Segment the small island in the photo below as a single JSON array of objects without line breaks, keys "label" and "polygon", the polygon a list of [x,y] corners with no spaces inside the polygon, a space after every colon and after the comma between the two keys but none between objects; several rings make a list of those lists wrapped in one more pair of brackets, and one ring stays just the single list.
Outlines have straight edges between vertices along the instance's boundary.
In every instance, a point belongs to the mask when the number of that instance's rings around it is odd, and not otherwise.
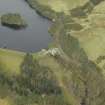
[{"label": "small island", "polygon": [[7,13],[9,14],[5,14],[1,16],[1,23],[4,27],[5,26],[15,29],[18,29],[25,28],[27,25],[24,19],[22,19],[21,15],[17,13]]}]

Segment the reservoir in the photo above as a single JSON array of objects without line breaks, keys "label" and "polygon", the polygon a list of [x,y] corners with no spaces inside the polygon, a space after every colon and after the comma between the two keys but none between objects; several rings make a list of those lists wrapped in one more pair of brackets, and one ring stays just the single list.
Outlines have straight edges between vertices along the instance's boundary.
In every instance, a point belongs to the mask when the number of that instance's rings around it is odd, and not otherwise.
[{"label": "reservoir", "polygon": [[29,6],[25,0],[0,0],[0,15],[2,15],[8,13],[19,13],[26,22],[27,22],[28,26],[27,28],[19,30],[14,30],[4,26],[0,25],[0,48],[5,47],[7,47],[9,49],[21,51],[28,52],[35,52],[39,51],[44,48],[48,48],[49,43],[53,40],[48,32],[48,28],[50,27],[51,23],[51,22],[40,16],[32,9]]}]

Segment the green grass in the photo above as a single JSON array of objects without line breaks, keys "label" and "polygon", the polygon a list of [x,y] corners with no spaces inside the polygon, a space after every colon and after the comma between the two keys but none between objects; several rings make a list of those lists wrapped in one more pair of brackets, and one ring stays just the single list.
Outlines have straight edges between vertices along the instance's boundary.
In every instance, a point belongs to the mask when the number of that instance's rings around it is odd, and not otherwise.
[{"label": "green grass", "polygon": [[5,49],[0,49],[0,61],[3,67],[6,71],[6,72],[10,74],[13,73],[19,73],[19,69],[21,68],[19,68],[22,61],[25,53],[20,52],[16,51],[9,50]]},{"label": "green grass", "polygon": [[[65,61],[58,62],[54,57],[48,55],[44,55],[39,53],[34,53],[32,54],[34,58],[36,58],[39,62],[40,65],[48,67],[53,71],[62,90],[63,94],[64,100],[71,105],[79,105],[80,97],[78,99],[77,97],[82,94],[81,91],[85,90],[84,89],[80,83],[79,78],[81,79],[81,74],[79,73],[83,71],[79,67],[83,66],[80,62],[82,58],[84,53],[80,53],[81,51],[82,50],[78,48],[78,44],[74,39],[74,42],[72,37],[70,41],[68,37],[66,38],[68,39],[62,40],[63,43],[63,40],[66,44],[62,46],[67,49],[67,53],[71,54],[73,55],[72,60],[67,56],[68,57],[67,62],[68,60],[68,64],[73,65],[68,68],[67,68],[63,65],[60,63],[63,62],[65,63]],[[80,31],[72,31],[72,36],[79,40],[79,44],[84,50],[89,59],[95,62],[96,62],[97,58],[105,55],[105,47],[104,49],[105,41],[105,27],[103,23],[105,22],[104,16],[98,16],[97,19],[95,13],[94,13],[88,16],[89,21],[86,23],[87,22],[83,22],[85,29],[84,29]],[[20,72],[20,65],[23,60],[25,53],[16,51],[12,51],[7,49],[0,49],[0,62],[8,74],[19,74]],[[81,5],[84,4],[87,0],[43,0],[38,0],[38,2],[44,5],[46,5],[50,7],[55,11],[58,12],[62,12],[69,13],[69,10],[76,7],[77,5]],[[97,72],[94,70],[94,67],[90,67],[93,65],[88,65],[86,66],[90,66],[86,68],[84,64],[83,70],[87,68],[87,70],[90,68],[89,70],[93,71],[92,77],[95,77],[91,79],[87,78],[90,80],[92,80],[92,82],[89,81],[90,85],[91,83],[90,87],[93,86],[95,88],[89,88],[93,90],[93,94],[96,87],[100,86],[97,82],[97,77],[100,83],[101,79],[99,80]],[[11,105],[11,101],[8,97],[4,99],[0,99],[0,105]],[[71,89],[70,86],[70,85],[77,83],[80,87],[78,90],[74,89],[79,93],[76,98],[75,93],[71,92],[73,90],[71,85]],[[98,64],[99,68],[100,66],[102,69],[105,64],[105,60]],[[60,30],[61,29],[57,28],[57,33],[56,31],[55,35],[57,34],[56,38],[58,38],[59,34],[58,36]],[[95,71],[97,73],[96,77],[93,75],[95,75]],[[58,45],[59,43],[59,39],[55,39],[58,41]],[[76,82],[75,82],[71,79],[75,79]],[[96,83],[94,86],[91,84],[93,84]],[[71,45],[71,47],[67,46],[70,45]],[[40,105],[38,104],[33,104],[36,105]],[[103,70],[103,74],[104,72],[105,70]],[[99,91],[100,93],[100,89],[99,87]],[[80,21],[77,22],[81,23]],[[96,89],[95,93],[97,91]],[[85,79],[84,77],[83,80]],[[67,42],[68,40],[68,44]],[[74,65],[74,69],[73,67]],[[77,76],[76,74],[77,72]],[[94,83],[93,81],[94,79]]]},{"label": "green grass", "polygon": [[57,12],[62,12],[69,13],[69,9],[70,11],[71,9],[84,4],[89,0],[37,0],[38,2],[44,5],[46,5],[50,7],[52,7],[50,8]]},{"label": "green grass", "polygon": [[13,105],[13,104],[10,98],[8,96],[7,98],[1,99],[0,100],[0,105]]},{"label": "green grass", "polygon": [[72,91],[70,94],[69,89],[70,88],[67,88],[63,80],[64,80],[65,77],[69,79],[66,79],[66,81],[71,79],[70,73],[71,74],[72,74],[68,69],[68,72],[65,72],[66,68],[60,65],[57,61],[55,61],[57,60],[52,57],[47,55],[42,57],[39,59],[40,64],[48,67],[53,71],[56,76],[57,79],[59,84],[62,89],[63,94],[64,96],[64,100],[68,103],[73,105],[77,105],[78,103],[78,102],[75,98],[75,97],[72,93]]},{"label": "green grass", "polygon": [[105,1],[102,2],[94,8],[93,13],[105,14],[103,13],[105,13]]},{"label": "green grass", "polygon": [[[40,64],[40,65],[49,67],[53,71],[57,78],[57,80],[59,84],[62,89],[64,96],[65,103],[66,102],[71,103],[75,103],[76,105],[77,101],[76,103],[74,96],[73,98],[73,94],[69,94],[69,89],[67,89],[63,82],[64,74],[64,68],[60,65],[59,64],[54,58],[48,55],[45,55],[41,56],[40,53],[33,53],[33,57],[37,59],[38,59],[38,60]],[[3,67],[7,70],[6,73],[7,71],[10,75],[14,73],[17,74],[19,74],[20,68],[19,68],[22,61],[23,61],[23,56],[24,58],[25,53],[20,52],[11,50],[4,49],[0,49],[0,60],[2,64]],[[10,100],[7,99],[10,97],[8,97],[6,98],[2,99],[4,100],[0,100],[0,105],[3,103],[5,103],[2,105],[11,105]],[[70,78],[70,75],[67,76],[68,75],[65,75],[69,78]],[[72,100],[69,100],[70,99]]]},{"label": "green grass", "polygon": [[99,57],[101,56],[105,56],[105,45],[104,47],[105,43],[105,15],[101,14],[99,16],[99,12],[98,14],[94,13],[93,13],[89,15],[88,18],[88,23],[84,22],[85,26],[83,30],[79,31],[72,32],[72,34],[71,35],[75,37],[79,40],[80,44],[81,47],[83,48],[87,55],[89,59],[93,61],[102,69],[103,69],[103,72],[105,76],[105,67],[104,69],[105,64],[105,60],[101,60],[101,62],[96,63],[98,62],[96,62]]}]

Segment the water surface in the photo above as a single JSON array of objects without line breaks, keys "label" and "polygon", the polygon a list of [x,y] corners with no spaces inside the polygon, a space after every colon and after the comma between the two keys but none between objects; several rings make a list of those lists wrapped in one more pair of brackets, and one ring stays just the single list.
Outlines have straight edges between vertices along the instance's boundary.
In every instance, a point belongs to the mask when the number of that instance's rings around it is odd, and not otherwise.
[{"label": "water surface", "polygon": [[49,27],[51,23],[47,20],[38,15],[35,11],[31,9],[27,3],[26,4],[25,0],[0,0],[0,15],[7,13],[20,13],[23,18],[24,19],[25,19],[28,25],[29,26],[25,29],[19,30],[14,30],[7,27],[4,27],[0,25],[0,47],[4,47],[5,46],[10,49],[22,51],[29,52],[35,52],[41,50],[43,48],[47,48],[49,43],[50,43],[52,39],[48,32],[48,27]]}]

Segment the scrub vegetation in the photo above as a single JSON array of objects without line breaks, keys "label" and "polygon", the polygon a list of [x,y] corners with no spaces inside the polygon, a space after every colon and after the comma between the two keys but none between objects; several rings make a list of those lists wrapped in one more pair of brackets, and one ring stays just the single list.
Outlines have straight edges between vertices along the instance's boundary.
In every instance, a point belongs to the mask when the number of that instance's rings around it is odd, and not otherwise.
[{"label": "scrub vegetation", "polygon": [[34,9],[41,15],[53,21],[52,25],[49,30],[49,31],[54,39],[53,46],[47,50],[43,50],[37,53],[23,53],[15,51],[0,49],[0,104],[9,105],[68,105],[105,105],[105,64],[104,45],[105,41],[104,34],[104,15],[105,9],[104,11],[105,1],[103,0],[62,0],[26,0],[29,5]]},{"label": "scrub vegetation", "polygon": [[1,21],[2,25],[10,27],[15,29],[19,29],[25,27],[26,27],[26,23],[22,18],[20,15],[21,14],[18,14],[14,13],[16,14],[10,13],[8,14],[2,15],[1,17]]}]

